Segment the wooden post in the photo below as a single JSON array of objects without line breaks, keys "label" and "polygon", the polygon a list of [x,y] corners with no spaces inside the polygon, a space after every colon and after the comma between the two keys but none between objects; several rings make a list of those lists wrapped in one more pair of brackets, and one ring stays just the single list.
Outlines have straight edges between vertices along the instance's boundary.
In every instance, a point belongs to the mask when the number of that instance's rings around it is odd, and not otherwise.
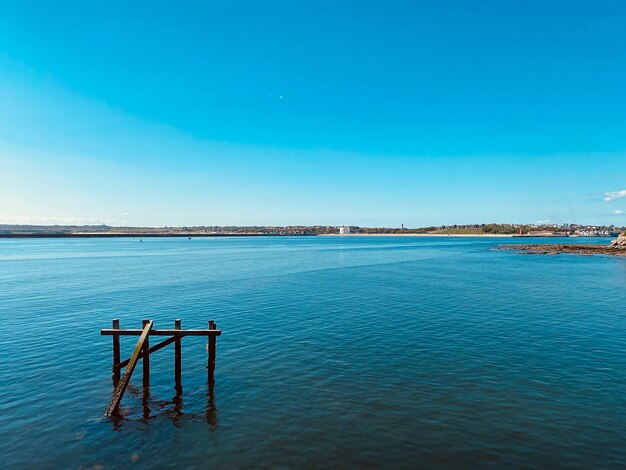
[{"label": "wooden post", "polygon": [[140,354],[143,348],[144,343],[148,336],[153,324],[152,320],[144,327],[141,335],[131,357],[128,365],[125,370],[124,374],[116,387],[109,405],[105,414],[105,416],[110,417],[116,412],[137,363]]},{"label": "wooden post", "polygon": [[[150,361],[149,354],[147,354],[142,358],[143,372],[143,386],[148,387],[150,383]],[[149,348],[149,336],[147,336],[143,345],[143,351],[147,351]],[[151,320],[144,319],[142,322],[143,329]]]},{"label": "wooden post", "polygon": [[[209,383],[214,383],[215,362],[216,352],[216,337],[213,333],[208,336],[208,379]],[[216,330],[216,325],[214,321],[210,320],[208,323],[209,330]]]},{"label": "wooden post", "polygon": [[[121,359],[120,348],[120,339],[118,333],[113,336],[113,366],[119,363]],[[114,384],[116,386],[120,379],[120,368],[113,368],[112,373]],[[119,319],[113,319],[112,324],[113,329],[119,329],[120,322]]]},{"label": "wooden post", "polygon": [[[181,341],[181,337],[177,335],[175,342],[175,387],[178,394],[182,390],[181,369],[182,354]],[[175,330],[180,330],[182,321],[178,318],[175,322]]]}]

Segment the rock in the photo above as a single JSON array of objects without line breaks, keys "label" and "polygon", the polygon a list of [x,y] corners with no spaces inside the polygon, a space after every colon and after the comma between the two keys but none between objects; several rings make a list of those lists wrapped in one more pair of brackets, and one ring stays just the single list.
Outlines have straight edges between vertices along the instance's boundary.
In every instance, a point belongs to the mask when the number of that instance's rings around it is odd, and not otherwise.
[{"label": "rock", "polygon": [[585,255],[608,255],[626,257],[626,244],[622,245],[618,245],[616,239],[610,246],[605,244],[589,244],[585,243],[571,244],[515,244],[500,245],[497,249],[506,250],[515,250],[519,253],[524,254],[554,255],[562,253]]},{"label": "rock", "polygon": [[623,249],[621,248],[626,248],[626,232],[621,234],[620,234],[616,240],[611,241],[611,242],[610,246],[616,248]]}]

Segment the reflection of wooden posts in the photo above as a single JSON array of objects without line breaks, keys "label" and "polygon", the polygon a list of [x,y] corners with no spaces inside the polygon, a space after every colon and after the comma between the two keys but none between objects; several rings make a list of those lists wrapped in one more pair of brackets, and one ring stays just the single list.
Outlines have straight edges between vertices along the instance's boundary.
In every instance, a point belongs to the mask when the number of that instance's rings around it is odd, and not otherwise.
[{"label": "reflection of wooden posts", "polygon": [[[181,371],[182,351],[181,336],[177,336],[175,342],[175,379],[176,389],[179,393],[182,388]],[[180,330],[182,321],[178,318],[175,322],[175,330]]]},{"label": "reflection of wooden posts", "polygon": [[[215,364],[216,348],[216,338],[213,334],[208,337],[208,381],[212,384],[214,381]],[[208,330],[216,330],[216,323],[211,319],[208,323]]]},{"label": "reflection of wooden posts", "polygon": [[205,418],[207,423],[210,424],[212,429],[215,430],[217,426],[217,412],[215,404],[214,393],[214,383],[208,383],[207,401],[207,405]]},{"label": "reflection of wooden posts", "polygon": [[[216,337],[221,335],[221,331],[216,329],[215,321],[209,321],[209,329],[185,330],[181,328],[182,320],[175,320],[174,329],[166,329],[160,330],[152,329],[153,324],[152,320],[143,320],[141,329],[121,329],[119,319],[113,319],[113,329],[101,329],[101,335],[113,336],[113,365],[112,369],[115,386],[113,396],[106,413],[109,417],[116,413],[126,388],[139,359],[143,359],[143,381],[145,388],[149,386],[150,376],[149,355],[174,342],[175,348],[175,372],[176,390],[179,395],[182,391],[181,377],[182,373],[182,337],[187,336],[208,336],[208,376],[210,388],[214,382],[216,350]],[[141,336],[130,358],[122,361],[120,355],[120,336]],[[168,336],[170,337],[151,347],[149,343],[149,336]],[[124,374],[120,379],[120,370],[126,366]]]},{"label": "reflection of wooden posts", "polygon": [[[112,336],[113,340],[113,366],[119,363],[121,359],[120,350],[120,343],[119,334],[115,334]],[[120,379],[120,369],[113,367],[113,376],[114,384],[116,387]],[[119,329],[119,319],[113,319],[112,324],[113,329]]]},{"label": "reflection of wooden posts", "polygon": [[[142,357],[143,363],[142,361],[143,369],[143,386],[145,387],[149,386],[150,382],[150,358],[148,353]],[[149,337],[147,337],[144,343],[142,352],[146,352],[149,348]],[[149,322],[149,320],[145,319],[142,322],[142,327],[145,327]]]}]

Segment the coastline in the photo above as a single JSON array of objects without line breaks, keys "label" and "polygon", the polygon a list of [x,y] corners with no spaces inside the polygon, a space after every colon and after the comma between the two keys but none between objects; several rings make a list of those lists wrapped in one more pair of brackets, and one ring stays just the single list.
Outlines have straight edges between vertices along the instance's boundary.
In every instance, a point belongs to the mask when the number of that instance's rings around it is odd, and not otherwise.
[{"label": "coastline", "polygon": [[[167,237],[180,238],[186,237],[190,238],[213,237],[312,237],[316,236],[325,237],[397,237],[456,238],[542,238],[546,239],[563,237],[556,235],[531,235],[509,234],[493,234],[489,233],[475,234],[412,233],[352,233],[348,234],[330,233],[271,233],[239,232],[219,232],[215,233],[195,232],[32,232],[30,233],[0,233],[0,239],[56,238],[163,238]],[[584,237],[578,236],[573,238],[609,238],[611,237],[590,236]]]},{"label": "coastline", "polygon": [[404,234],[400,233],[394,233],[384,234],[386,233],[376,234],[355,233],[353,234],[320,234],[317,236],[326,236],[349,237],[472,237],[495,238],[509,238],[514,237],[517,235],[509,234],[432,234],[408,233]]},{"label": "coastline", "polygon": [[189,238],[212,237],[280,237],[295,236],[302,237],[317,236],[314,234],[280,234],[258,233],[194,233],[190,232],[186,233],[130,233],[104,232],[100,233],[94,232],[82,233],[79,232],[75,233],[33,233],[25,234],[21,233],[7,234],[0,234],[0,239],[16,239],[55,238],[160,238],[171,237],[180,238],[185,237]]}]

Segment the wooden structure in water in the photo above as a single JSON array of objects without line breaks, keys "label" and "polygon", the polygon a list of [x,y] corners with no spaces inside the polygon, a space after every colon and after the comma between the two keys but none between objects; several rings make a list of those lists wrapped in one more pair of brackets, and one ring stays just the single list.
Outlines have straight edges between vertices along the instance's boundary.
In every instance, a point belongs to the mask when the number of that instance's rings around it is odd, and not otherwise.
[{"label": "wooden structure in water", "polygon": [[[133,373],[140,359],[142,360],[143,372],[143,387],[149,386],[150,378],[150,355],[155,352],[173,343],[174,347],[174,365],[176,389],[182,390],[181,378],[182,358],[182,350],[181,346],[182,338],[186,336],[202,336],[208,338],[207,350],[208,354],[208,379],[210,386],[214,381],[216,346],[216,337],[221,335],[221,331],[217,329],[214,321],[208,321],[208,329],[198,329],[182,330],[181,325],[181,320],[175,320],[173,329],[153,329],[154,322],[150,320],[143,320],[141,329],[121,329],[119,319],[113,319],[112,329],[101,329],[101,335],[113,336],[113,362],[112,369],[115,388],[111,401],[104,416],[110,417],[117,413],[119,405]],[[120,336],[140,336],[131,357],[122,362],[120,352]],[[165,340],[151,347],[149,341],[149,336],[168,336]],[[124,374],[120,378],[121,370],[125,366]]]}]

